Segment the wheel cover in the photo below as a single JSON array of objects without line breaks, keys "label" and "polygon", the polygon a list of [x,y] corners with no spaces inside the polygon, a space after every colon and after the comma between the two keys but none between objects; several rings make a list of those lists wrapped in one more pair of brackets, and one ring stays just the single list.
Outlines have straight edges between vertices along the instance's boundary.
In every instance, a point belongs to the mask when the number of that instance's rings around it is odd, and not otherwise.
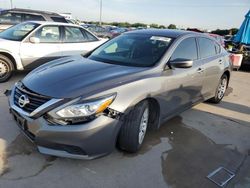
[{"label": "wheel cover", "polygon": [[149,110],[150,109],[146,108],[143,113],[140,123],[140,126],[138,138],[139,144],[142,144],[143,141],[145,136],[148,124],[149,114]]},{"label": "wheel cover", "polygon": [[220,83],[218,90],[217,97],[218,95],[218,99],[222,99],[226,91],[227,87],[227,79],[225,78],[223,78]]},{"label": "wheel cover", "polygon": [[0,78],[4,78],[8,73],[9,72],[9,68],[6,62],[2,60],[0,60]]}]

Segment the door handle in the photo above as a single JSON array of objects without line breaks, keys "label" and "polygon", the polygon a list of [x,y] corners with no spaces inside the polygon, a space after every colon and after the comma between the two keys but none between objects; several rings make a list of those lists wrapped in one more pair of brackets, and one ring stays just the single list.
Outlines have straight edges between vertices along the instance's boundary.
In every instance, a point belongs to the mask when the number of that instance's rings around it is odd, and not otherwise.
[{"label": "door handle", "polygon": [[221,58],[219,61],[219,64],[222,64],[223,62]]},{"label": "door handle", "polygon": [[197,71],[199,73],[203,73],[204,71],[204,69],[202,68],[198,68]]}]

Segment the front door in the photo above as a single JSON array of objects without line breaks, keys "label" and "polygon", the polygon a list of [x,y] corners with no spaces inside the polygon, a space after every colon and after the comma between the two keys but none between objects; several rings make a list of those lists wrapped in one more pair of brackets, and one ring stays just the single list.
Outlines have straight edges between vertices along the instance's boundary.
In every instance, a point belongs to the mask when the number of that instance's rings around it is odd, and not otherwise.
[{"label": "front door", "polygon": [[176,60],[181,59],[192,60],[194,65],[190,68],[173,68],[166,70],[163,74],[165,81],[165,91],[162,96],[164,99],[165,104],[162,104],[163,112],[164,112],[164,116],[168,117],[191,106],[201,99],[201,93],[204,74],[203,67],[202,63],[198,60],[198,56],[197,43],[195,37],[190,37],[182,40],[174,51],[170,59],[170,62]]},{"label": "front door", "polygon": [[54,25],[51,26],[47,25],[49,26],[44,26],[37,30],[31,37],[35,37],[39,39],[40,40],[35,43],[33,43],[29,41],[29,39],[23,42],[22,43],[20,47],[20,54],[22,62],[26,70],[27,69],[32,69],[39,66],[40,65],[50,61],[61,57],[62,55],[60,46],[61,44],[61,34],[60,29],[58,26],[54,26]]}]

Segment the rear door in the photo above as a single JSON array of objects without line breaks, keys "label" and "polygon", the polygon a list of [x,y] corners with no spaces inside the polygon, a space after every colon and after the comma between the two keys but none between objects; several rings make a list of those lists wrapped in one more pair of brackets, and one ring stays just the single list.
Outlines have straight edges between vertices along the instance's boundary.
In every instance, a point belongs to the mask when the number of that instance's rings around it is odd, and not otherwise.
[{"label": "rear door", "polygon": [[102,43],[102,42],[93,35],[82,28],[78,27],[70,26],[64,26],[63,33],[63,42],[61,46],[61,48],[63,56],[68,56],[73,55],[84,54],[94,49]]},{"label": "rear door", "polygon": [[166,90],[163,94],[165,99],[165,104],[162,105],[166,117],[170,116],[191,106],[201,99],[201,95],[202,87],[204,76],[204,70],[203,66],[201,62],[198,58],[198,54],[197,41],[195,37],[189,37],[180,42],[174,51],[170,58],[170,62],[179,59],[185,59],[193,61],[193,66],[190,68],[175,68],[173,67],[165,72],[166,86],[165,85]]},{"label": "rear door", "polygon": [[199,48],[199,56],[204,67],[204,78],[202,91],[202,95],[206,98],[214,95],[219,82],[220,77],[224,67],[224,59],[222,55],[221,54],[221,48],[219,44],[213,40],[205,37],[200,37],[198,38]]},{"label": "rear door", "polygon": [[32,35],[29,37],[35,37],[39,39],[41,41],[38,43],[31,43],[28,39],[21,44],[20,49],[20,53],[21,59],[23,64],[26,69],[32,69],[38,66],[47,62],[61,57],[62,55],[60,46],[61,44],[61,30],[59,26],[53,25],[47,25],[40,28]]}]

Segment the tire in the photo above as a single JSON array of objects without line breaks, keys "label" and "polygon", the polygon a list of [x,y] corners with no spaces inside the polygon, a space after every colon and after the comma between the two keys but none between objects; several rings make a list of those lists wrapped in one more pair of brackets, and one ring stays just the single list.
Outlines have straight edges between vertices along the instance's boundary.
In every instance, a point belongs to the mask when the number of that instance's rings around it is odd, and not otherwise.
[{"label": "tire", "polygon": [[214,97],[208,100],[208,102],[215,103],[219,103],[223,98],[225,94],[228,84],[228,78],[226,74],[224,74],[221,78],[218,86],[216,90],[216,93]]},{"label": "tire", "polygon": [[143,101],[139,103],[132,109],[131,109],[125,117],[118,137],[118,147],[123,150],[132,153],[137,152],[140,148],[143,142],[146,132],[148,126],[149,118],[149,106],[148,101]]},{"label": "tire", "polygon": [[8,81],[12,75],[14,68],[14,66],[11,60],[7,57],[3,55],[0,55],[0,83]]}]

